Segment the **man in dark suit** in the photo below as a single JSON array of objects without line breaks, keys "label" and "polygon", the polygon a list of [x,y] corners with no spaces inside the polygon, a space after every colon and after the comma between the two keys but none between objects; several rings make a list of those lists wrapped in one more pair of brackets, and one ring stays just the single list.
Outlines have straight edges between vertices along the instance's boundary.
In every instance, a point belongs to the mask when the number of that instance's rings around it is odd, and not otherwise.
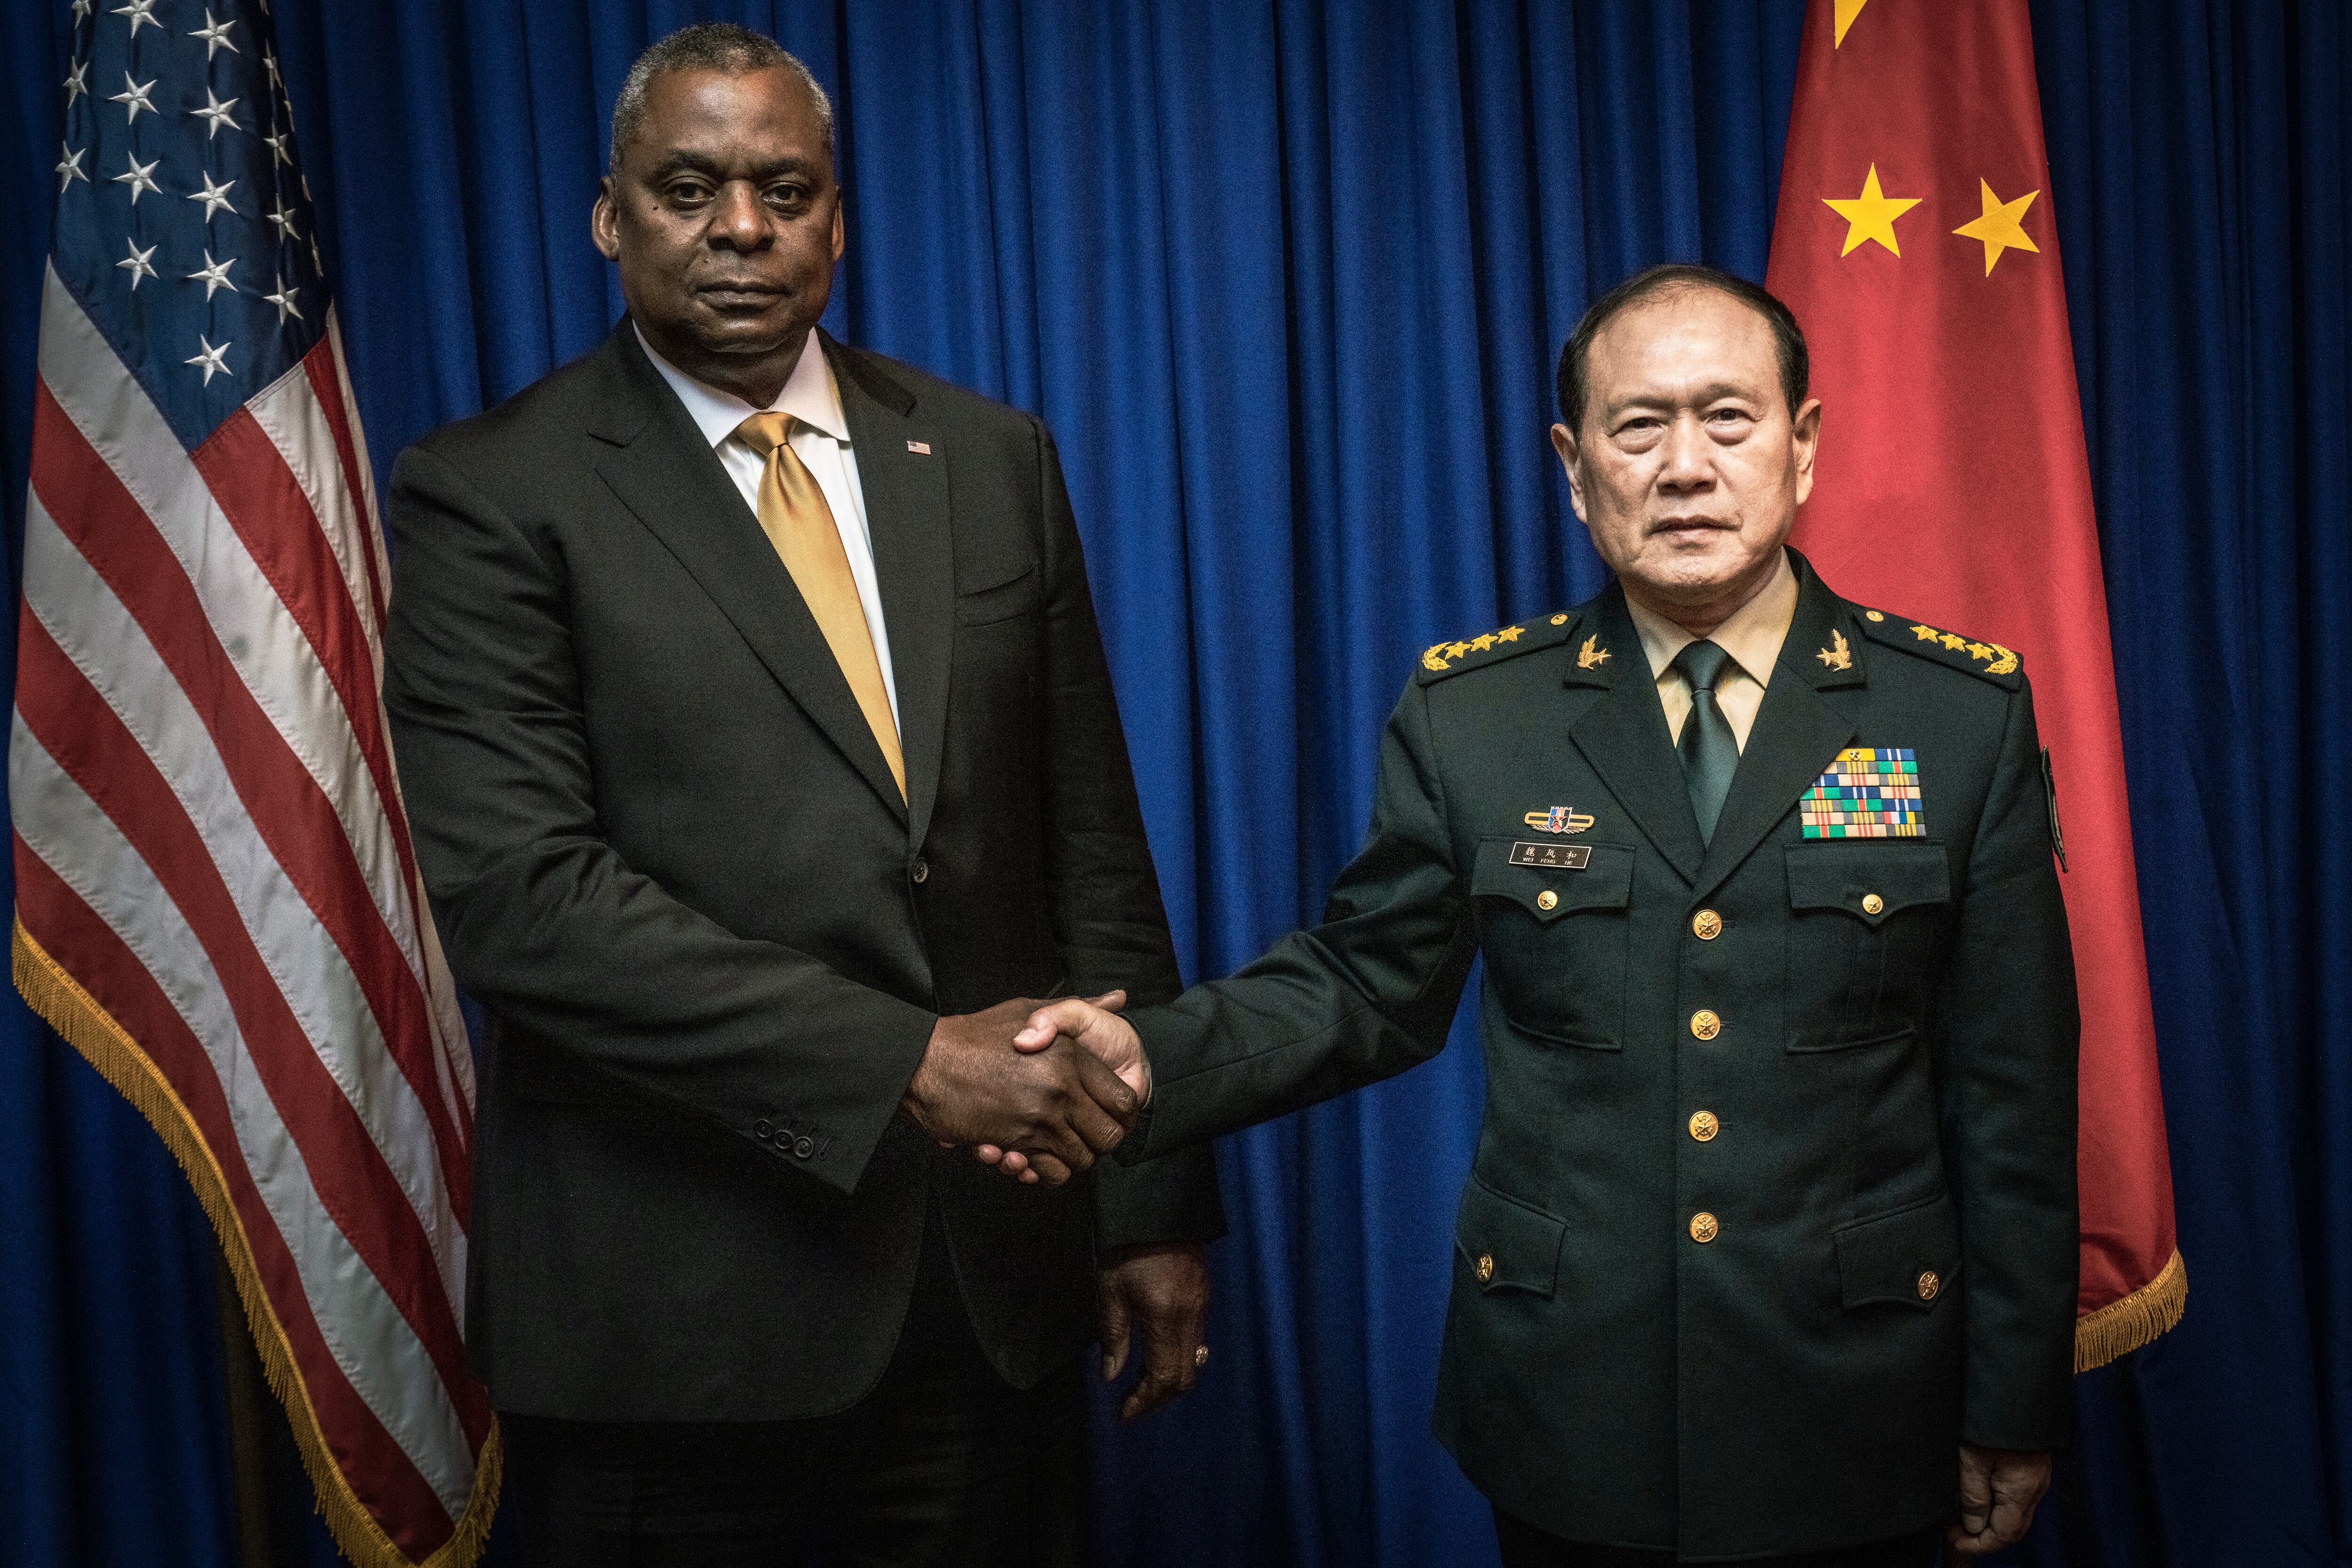
[{"label": "man in dark suit", "polygon": [[1811,480],[1819,421],[1796,321],[1763,289],[1703,268],[1658,268],[1597,301],[1562,355],[1558,447],[1578,512],[1618,580],[1587,605],[1427,649],[1387,729],[1370,835],[1315,930],[1290,936],[1242,973],[1130,1017],[1072,1002],[1040,1012],[1024,1048],[1077,1036],[1151,1099],[1121,1158],[1181,1147],[1405,1069],[1442,1047],[1474,954],[1484,952],[1487,1116],[1462,1205],[1434,1427],[1494,1506],[1507,1563],[1589,1565],[1719,1560],[1925,1568],[1942,1524],[1959,1552],[1986,1552],[2022,1534],[2067,1429],[2075,1280],[2075,990],[2030,691],[2015,652],[1841,598],[1784,542]]},{"label": "man in dark suit", "polygon": [[[815,331],[844,239],[828,104],[797,60],[745,29],[706,26],[648,49],[623,89],[593,234],[618,268],[629,314],[604,346],[488,414],[436,432],[400,458],[390,509],[399,539],[385,684],[421,865],[454,972],[489,1016],[468,1286],[470,1353],[502,1414],[508,1481],[535,1563],[790,1563],[812,1538],[837,1563],[1074,1562],[1082,1344],[1100,1327],[1114,1365],[1139,1327],[1147,1364],[1129,1415],[1190,1387],[1199,1361],[1207,1283],[1200,1248],[1223,1225],[1206,1151],[1075,1181],[1132,1119],[1132,1092],[1082,1050],[1024,1058],[1004,1044],[1040,997],[1124,988],[1171,997],[1177,973],[1055,449],[1038,421]],[[1036,1147],[1041,1184],[1014,1186],[941,1148],[988,1138]]]}]

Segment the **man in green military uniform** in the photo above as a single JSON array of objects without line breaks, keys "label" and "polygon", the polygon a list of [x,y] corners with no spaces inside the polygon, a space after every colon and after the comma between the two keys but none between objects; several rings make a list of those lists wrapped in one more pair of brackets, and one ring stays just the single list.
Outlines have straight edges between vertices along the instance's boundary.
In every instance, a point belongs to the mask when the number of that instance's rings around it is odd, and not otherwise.
[{"label": "man in green military uniform", "polygon": [[1763,289],[1703,268],[1657,268],[1597,301],[1563,353],[1557,446],[1579,514],[1618,581],[1582,606],[1428,649],[1387,727],[1370,833],[1315,929],[1292,935],[1243,972],[1129,1018],[1077,1001],[1040,1011],[1022,1046],[1076,1037],[1151,1096],[1124,1159],[1188,1145],[1400,1072],[1441,1048],[1475,952],[1484,952],[1487,1112],[1460,1214],[1434,1428],[1493,1504],[1509,1564],[1772,1560],[1820,1564],[1926,1564],[1940,1530],[1959,1552],[1986,1552],[2021,1535],[2067,1431],[2075,1273],[2076,994],[2029,687],[2014,651],[1840,598],[1784,542],[1810,485],[1820,420],[1795,321]]}]

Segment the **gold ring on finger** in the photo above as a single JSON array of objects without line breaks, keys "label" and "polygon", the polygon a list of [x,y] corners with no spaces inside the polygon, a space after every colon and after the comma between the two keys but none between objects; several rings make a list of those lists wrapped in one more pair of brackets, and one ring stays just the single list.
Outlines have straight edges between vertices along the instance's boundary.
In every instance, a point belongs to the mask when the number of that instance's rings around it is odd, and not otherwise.
[{"label": "gold ring on finger", "polygon": [[1209,1360],[1210,1354],[1209,1348],[1205,1343],[1196,1347],[1193,1359],[1193,1363],[1196,1368],[1204,1367]]}]

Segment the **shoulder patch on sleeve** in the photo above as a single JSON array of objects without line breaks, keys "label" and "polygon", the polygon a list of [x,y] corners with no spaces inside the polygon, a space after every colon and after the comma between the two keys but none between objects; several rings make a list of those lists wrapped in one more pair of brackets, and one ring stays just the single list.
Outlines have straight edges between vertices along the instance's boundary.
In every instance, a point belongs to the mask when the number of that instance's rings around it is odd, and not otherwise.
[{"label": "shoulder patch on sleeve", "polygon": [[2021,659],[2014,649],[1886,612],[1865,609],[1857,614],[1861,628],[1873,641],[1948,667],[1965,670],[2009,689],[2018,689],[2021,683]]},{"label": "shoulder patch on sleeve", "polygon": [[1576,617],[1563,612],[1540,616],[1465,640],[1437,642],[1421,654],[1415,676],[1424,686],[1450,675],[1499,662],[1520,654],[1557,645],[1567,637]]}]

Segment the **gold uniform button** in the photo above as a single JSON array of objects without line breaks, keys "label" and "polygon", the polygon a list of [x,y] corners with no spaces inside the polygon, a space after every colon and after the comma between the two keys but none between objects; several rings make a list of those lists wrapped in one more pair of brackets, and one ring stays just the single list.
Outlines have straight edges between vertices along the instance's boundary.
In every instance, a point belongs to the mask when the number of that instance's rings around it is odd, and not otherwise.
[{"label": "gold uniform button", "polygon": [[1866,618],[1874,623],[1883,622],[1885,618],[1883,613],[1875,610],[1870,610],[1865,612]]},{"label": "gold uniform button", "polygon": [[1712,1040],[1719,1035],[1723,1022],[1714,1010],[1702,1008],[1692,1015],[1689,1026],[1693,1036],[1703,1041]]},{"label": "gold uniform button", "polygon": [[1719,1234],[1719,1226],[1716,1216],[1709,1212],[1702,1211],[1693,1215],[1689,1225],[1689,1232],[1694,1241],[1702,1244],[1711,1242]]},{"label": "gold uniform button", "polygon": [[1862,909],[1867,914],[1874,916],[1882,912],[1885,907],[1884,899],[1874,892],[1864,895],[1862,900]]},{"label": "gold uniform button", "polygon": [[1491,1254],[1483,1254],[1477,1258],[1475,1268],[1475,1276],[1482,1285],[1491,1281],[1495,1272],[1495,1261]]},{"label": "gold uniform button", "polygon": [[1934,1270],[1930,1269],[1920,1272],[1916,1283],[1918,1296],[1924,1301],[1932,1301],[1937,1295],[1940,1289],[1939,1275]]},{"label": "gold uniform button", "polygon": [[1702,941],[1713,941],[1722,932],[1724,921],[1718,912],[1711,909],[1702,909],[1694,915],[1691,923],[1694,934]]},{"label": "gold uniform button", "polygon": [[1555,890],[1545,889],[1538,893],[1536,900],[1536,904],[1539,910],[1549,911],[1555,909],[1559,901]]},{"label": "gold uniform button", "polygon": [[1720,1129],[1719,1121],[1714,1113],[1703,1110],[1694,1113],[1689,1119],[1688,1125],[1689,1133],[1694,1140],[1702,1142],[1712,1141],[1717,1134]]}]

